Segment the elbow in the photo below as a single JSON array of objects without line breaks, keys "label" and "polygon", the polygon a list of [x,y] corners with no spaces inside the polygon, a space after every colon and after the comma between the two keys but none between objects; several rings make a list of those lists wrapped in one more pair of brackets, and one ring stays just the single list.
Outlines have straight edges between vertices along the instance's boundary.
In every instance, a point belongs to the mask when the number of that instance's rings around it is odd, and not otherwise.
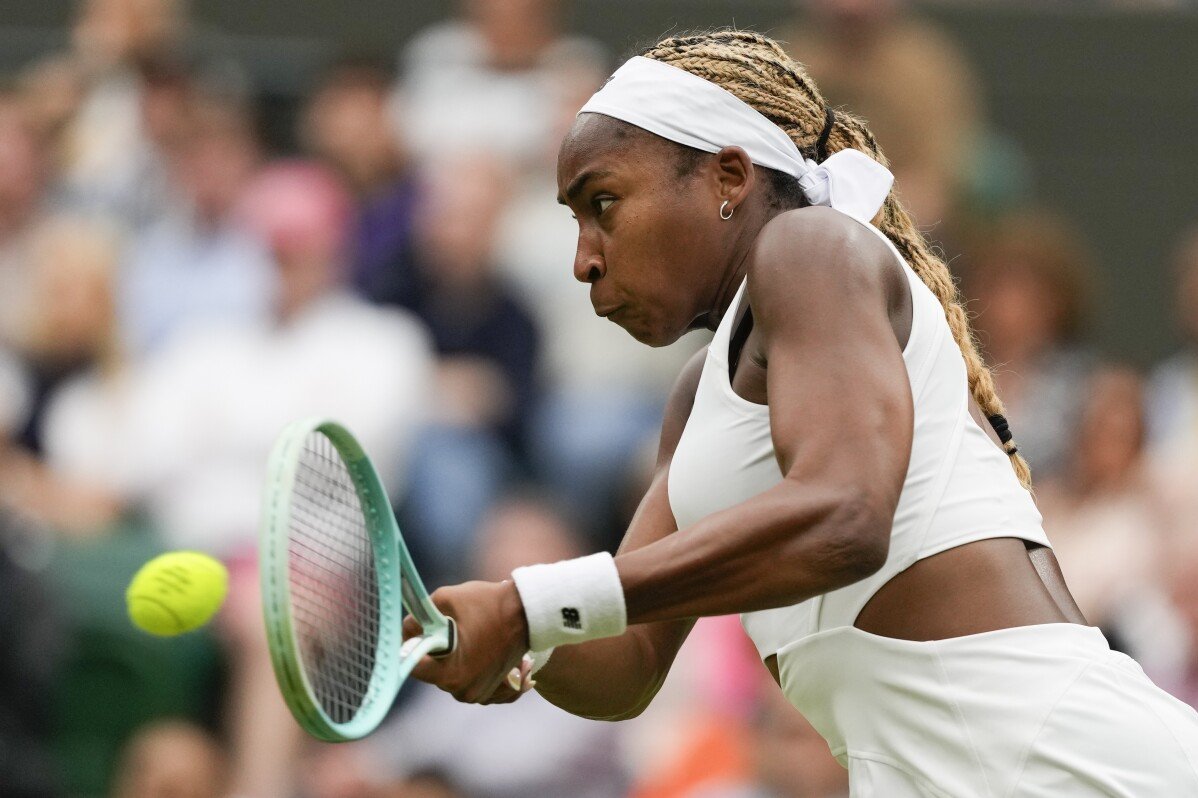
[{"label": "elbow", "polygon": [[584,711],[575,711],[571,713],[589,720],[605,722],[616,722],[634,719],[642,714],[650,704],[660,686],[660,682],[645,695],[638,700],[610,714]]},{"label": "elbow", "polygon": [[617,722],[634,719],[643,713],[648,704],[645,704],[636,706],[619,713],[605,716],[593,715],[582,715],[585,719],[602,722]]},{"label": "elbow", "polygon": [[880,570],[887,561],[895,505],[881,500],[870,491],[863,489],[855,489],[843,493],[827,517],[821,561],[825,572],[832,584],[828,589],[835,589],[866,579]]}]

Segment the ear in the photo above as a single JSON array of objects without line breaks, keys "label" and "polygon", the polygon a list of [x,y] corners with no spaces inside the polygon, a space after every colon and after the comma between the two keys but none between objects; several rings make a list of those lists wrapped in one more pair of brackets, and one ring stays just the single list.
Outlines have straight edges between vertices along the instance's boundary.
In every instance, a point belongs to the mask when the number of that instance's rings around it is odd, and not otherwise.
[{"label": "ear", "polygon": [[730,208],[734,209],[748,197],[755,183],[755,170],[747,153],[738,146],[728,146],[716,153],[713,160],[713,177],[717,191],[717,201],[721,203],[727,201]]}]

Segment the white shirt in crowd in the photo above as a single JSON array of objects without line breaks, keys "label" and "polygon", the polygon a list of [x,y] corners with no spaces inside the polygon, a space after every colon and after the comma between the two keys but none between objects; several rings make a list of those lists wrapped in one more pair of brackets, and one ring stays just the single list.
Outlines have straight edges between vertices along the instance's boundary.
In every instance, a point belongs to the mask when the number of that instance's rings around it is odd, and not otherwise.
[{"label": "white shirt in crowd", "polygon": [[558,102],[554,73],[561,65],[582,61],[603,63],[603,49],[591,39],[564,36],[545,49],[536,66],[525,70],[494,70],[489,64],[485,40],[472,26],[458,22],[433,26],[416,36],[404,51],[401,67],[404,80],[396,96],[396,121],[411,151],[421,160],[433,160],[457,153],[475,153],[483,151],[518,161],[536,160],[548,146]]},{"label": "white shirt in crowd", "polygon": [[343,422],[362,442],[389,488],[396,492],[432,387],[432,354],[427,334],[418,322],[404,311],[373,306],[344,292],[321,297],[285,324],[202,325],[181,331],[143,370],[116,383],[90,374],[63,388],[50,405],[44,430],[47,459],[63,475],[96,480],[121,496],[146,506],[169,545],[228,554],[254,541],[267,457],[279,430],[292,419],[322,415]]},{"label": "white shirt in crowd", "polygon": [[165,345],[175,331],[193,323],[233,323],[267,319],[276,294],[275,266],[267,249],[256,237],[226,222],[207,230],[199,228],[185,207],[169,211],[133,240],[120,275],[119,296],[123,338],[133,355],[141,356]]}]

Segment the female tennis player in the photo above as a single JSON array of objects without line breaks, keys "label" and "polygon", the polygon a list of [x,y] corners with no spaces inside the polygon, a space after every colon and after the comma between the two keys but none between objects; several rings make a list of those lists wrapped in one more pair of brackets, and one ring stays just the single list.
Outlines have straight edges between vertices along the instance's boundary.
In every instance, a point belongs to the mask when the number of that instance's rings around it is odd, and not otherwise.
[{"label": "female tennis player", "polygon": [[854,796],[1198,796],[1198,714],[1153,685],[1133,660],[1111,650],[1099,630],[1086,625],[1060,575],[987,368],[977,352],[952,279],[892,193],[887,163],[862,120],[828,108],[809,76],[775,42],[751,32],[726,31],[666,40],[623,65],[582,110],[559,152],[559,197],[577,216],[580,230],[574,272],[589,287],[594,309],[648,345],[665,346],[694,328],[714,329],[714,340],[683,370],[667,409],[655,477],[618,552],[516,570],[510,583],[470,583],[438,591],[433,601],[458,622],[461,646],[448,658],[423,660],[414,674],[469,702],[500,702],[519,695],[504,679],[528,648],[537,653],[536,690],[569,712],[602,720],[633,717],[651,701],[696,617],[741,612],[745,628],[789,700],[811,720],[849,771]]}]

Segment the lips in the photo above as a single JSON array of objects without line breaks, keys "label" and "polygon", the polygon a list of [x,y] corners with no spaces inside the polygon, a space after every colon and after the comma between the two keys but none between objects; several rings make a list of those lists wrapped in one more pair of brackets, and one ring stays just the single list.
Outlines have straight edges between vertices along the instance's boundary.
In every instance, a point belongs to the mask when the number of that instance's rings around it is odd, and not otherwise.
[{"label": "lips", "polygon": [[614,306],[604,309],[596,309],[596,314],[600,317],[606,318],[610,316],[619,310],[623,306]]}]

